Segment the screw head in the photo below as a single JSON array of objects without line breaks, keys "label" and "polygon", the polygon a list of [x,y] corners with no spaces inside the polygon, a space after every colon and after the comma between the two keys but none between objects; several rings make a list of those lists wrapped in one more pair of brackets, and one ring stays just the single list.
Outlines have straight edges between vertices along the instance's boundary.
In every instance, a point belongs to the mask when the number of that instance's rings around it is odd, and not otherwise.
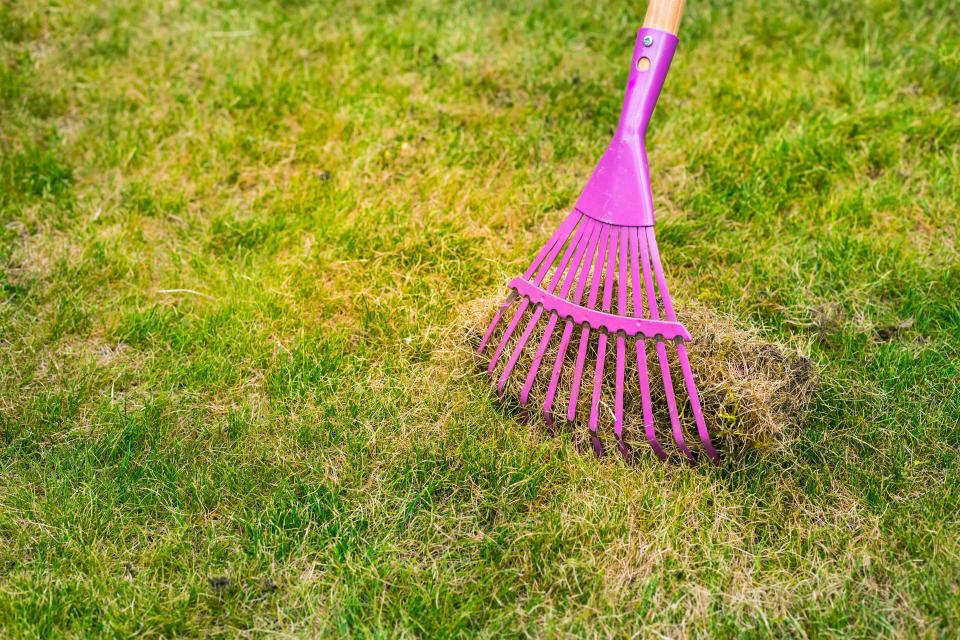
[{"label": "screw head", "polygon": [[643,41],[644,46],[650,47],[653,43],[653,39],[652,36],[646,35],[648,36],[644,36]]}]

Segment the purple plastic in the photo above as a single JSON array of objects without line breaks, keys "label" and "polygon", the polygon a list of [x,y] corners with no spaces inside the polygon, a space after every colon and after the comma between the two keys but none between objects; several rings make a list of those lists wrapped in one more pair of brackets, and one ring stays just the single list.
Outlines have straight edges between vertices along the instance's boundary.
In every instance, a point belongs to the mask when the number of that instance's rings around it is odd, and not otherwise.
[{"label": "purple plastic", "polygon": [[[653,417],[646,349],[646,343],[639,339],[636,344],[638,380],[641,391],[641,404],[645,435],[654,452],[662,459],[666,459],[667,454],[657,439]],[[634,315],[639,317],[643,310],[642,299],[642,293],[643,285],[640,274],[639,257],[639,229],[631,228],[629,241],[632,299]]]},{"label": "purple plastic", "polygon": [[[545,247],[528,269],[527,273],[531,274],[536,273],[532,283],[539,285],[546,275],[557,255],[567,239],[566,235],[562,235],[558,232]],[[488,367],[488,373],[494,371],[504,348],[507,344],[529,303],[525,299],[515,313],[506,331],[502,337]],[[579,223],[583,216],[575,213],[569,216],[560,229],[567,231]],[[478,351],[483,350],[496,325],[492,322]],[[510,303],[509,299],[501,310],[501,314]],[[500,313],[494,321],[499,322]]]},{"label": "purple plastic", "polygon": [[[575,418],[578,404],[590,335],[590,326],[584,326],[581,331],[580,340],[574,368],[574,376],[568,404],[567,420],[572,423]],[[587,305],[591,308],[596,308],[597,299],[602,278],[600,276],[605,260],[605,254],[610,230],[610,226],[604,225],[602,229],[592,275]]]},{"label": "purple plastic", "polygon": [[[519,277],[512,280],[508,286],[520,295],[526,297],[529,301],[557,314],[562,318],[569,319],[580,325],[587,325],[595,329],[603,329],[607,334],[621,333],[634,337],[640,336],[650,339],[676,341],[690,341],[691,337],[686,328],[678,322],[645,319],[620,315],[615,315],[605,311],[598,311],[582,307],[564,299],[562,294],[558,296],[547,292]],[[623,281],[624,289],[627,283]]]},{"label": "purple plastic", "polygon": [[[544,300],[548,297],[561,303],[568,304],[576,310],[582,309],[581,307],[568,303],[563,299],[567,296],[577,274],[581,273],[589,257],[594,251],[600,230],[599,225],[591,223],[591,228],[588,255],[584,255],[584,250],[588,246],[582,245],[574,259],[578,271],[570,270],[561,290],[559,297],[542,291],[521,278],[517,278],[512,281],[511,286],[516,286],[515,291],[519,294],[529,298],[536,293],[543,297],[539,300],[530,300],[536,304],[541,304],[546,307]],[[521,405],[525,407],[528,399],[529,393],[534,383],[542,362],[543,357],[550,342],[560,314],[551,314],[520,395]],[[554,308],[549,310],[558,311]]]},{"label": "purple plastic", "polygon": [[[563,327],[555,360],[546,367],[550,374],[542,411],[551,426],[563,371],[569,364],[567,355],[576,329],[580,331],[567,403],[566,420],[575,422],[588,363],[593,371],[587,425],[596,454],[603,454],[598,432],[607,396],[604,373],[612,353],[615,379],[612,394],[613,430],[623,457],[632,459],[624,441],[624,390],[627,383],[628,339],[636,342],[636,379],[640,389],[643,432],[654,453],[663,459],[669,457],[657,436],[652,403],[651,380],[646,341],[652,339],[672,437],[677,449],[691,462],[696,457],[685,441],[682,421],[689,406],[703,450],[715,462],[719,457],[709,437],[685,345],[692,338],[674,314],[653,229],[654,213],[644,141],[647,127],[677,45],[675,35],[646,27],[638,31],[621,117],[612,140],[569,216],[539,252],[524,274],[510,282],[511,295],[495,315],[477,351],[481,358],[510,309],[514,312],[498,340],[486,369],[493,374],[510,344],[509,355],[497,380],[497,391],[501,393],[538,328],[544,326],[520,391],[520,403],[525,408],[558,325]],[[683,389],[674,388],[672,368],[678,365],[684,382]],[[641,71],[637,62],[644,58],[650,65]],[[524,316],[527,320],[518,338],[514,338]],[[596,334],[592,363],[587,357]],[[686,390],[686,400],[676,395]]]},{"label": "purple plastic", "polygon": [[[654,346],[658,357],[673,435],[678,448],[692,461],[694,458],[692,453],[686,445],[680,424],[666,350],[661,342]],[[646,237],[646,242],[640,242],[641,265],[646,286],[646,294],[647,304],[651,317],[655,320],[659,320],[659,313],[656,294],[650,272],[650,264],[649,255],[655,248],[655,240],[653,240],[652,227],[646,227],[640,230]],[[662,287],[660,291],[661,297],[665,293]]]},{"label": "purple plastic", "polygon": [[[535,305],[535,309],[512,353],[498,383],[498,392],[502,392],[503,388],[532,333],[536,329],[537,323],[544,310],[543,305]],[[588,221],[578,227],[571,242],[567,246],[559,267],[555,270],[546,293],[547,296],[554,291],[571,262],[571,258],[576,254],[580,241],[588,227],[592,225],[594,221]],[[580,248],[578,253],[582,254],[584,249]]]},{"label": "purple plastic", "polygon": [[[598,164],[575,206],[577,210],[595,219],[615,225],[634,226],[650,226],[654,224],[654,211],[647,158],[644,141],[647,128],[679,40],[674,35],[654,29],[642,28],[638,33],[620,119],[612,140]],[[638,61],[645,58],[651,62],[647,71],[638,71]],[[651,46],[644,45],[643,39],[648,36],[653,40]]]}]

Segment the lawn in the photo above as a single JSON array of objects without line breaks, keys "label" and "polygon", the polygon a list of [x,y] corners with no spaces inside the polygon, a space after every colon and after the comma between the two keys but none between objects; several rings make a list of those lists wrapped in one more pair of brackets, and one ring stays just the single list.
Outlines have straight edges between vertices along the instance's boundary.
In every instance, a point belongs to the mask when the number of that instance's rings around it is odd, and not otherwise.
[{"label": "lawn", "polygon": [[783,451],[694,466],[583,455],[564,437],[551,438],[496,401],[486,378],[466,367],[458,321],[465,304],[503,293],[574,202],[616,124],[642,3],[245,2],[0,0],[0,636],[9,638],[166,636],[483,637],[951,637],[960,626],[960,11],[955,0],[689,1],[678,51],[648,136],[659,243],[675,298],[707,306],[813,359],[821,379],[808,417]]}]

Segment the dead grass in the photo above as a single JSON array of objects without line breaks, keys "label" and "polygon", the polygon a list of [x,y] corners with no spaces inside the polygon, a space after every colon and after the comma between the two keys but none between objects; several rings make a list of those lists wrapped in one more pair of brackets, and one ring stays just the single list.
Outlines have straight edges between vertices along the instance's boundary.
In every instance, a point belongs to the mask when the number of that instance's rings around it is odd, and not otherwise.
[{"label": "dead grass", "polygon": [[[812,397],[817,387],[817,371],[813,361],[788,346],[765,340],[755,330],[738,325],[735,320],[696,303],[679,308],[678,316],[694,337],[688,352],[697,383],[706,422],[715,446],[729,456],[738,456],[748,452],[775,453],[788,447],[802,427]],[[643,433],[641,397],[635,359],[628,357],[624,406],[624,439],[631,451],[648,450]],[[481,298],[459,308],[457,325],[460,338],[474,350],[502,300],[493,296]],[[539,408],[543,405],[552,365],[556,358],[562,330],[554,330],[539,373],[527,403],[529,418],[545,427]],[[546,318],[541,318],[538,328],[525,346],[504,389],[504,397],[519,409],[521,389],[542,336]],[[612,344],[608,346],[601,406],[600,436],[606,450],[616,450],[616,443],[612,436],[613,418],[614,356]],[[648,365],[655,419],[661,443],[669,443],[669,418],[662,386],[658,385],[657,362],[652,349],[648,349]],[[575,424],[563,422],[562,427],[572,430],[575,440],[584,443],[586,426],[581,417],[588,415],[593,366],[596,360],[596,342],[592,340]],[[564,417],[572,382],[576,347],[572,340],[554,406],[557,421]],[[688,410],[681,413],[687,445],[698,440]],[[508,343],[495,372],[495,380],[502,374],[508,355],[518,342],[519,328]],[[670,356],[675,390],[682,386],[678,363]],[[633,354],[636,350],[632,341],[628,341],[626,353]],[[528,310],[518,327],[524,327],[532,312]]]}]

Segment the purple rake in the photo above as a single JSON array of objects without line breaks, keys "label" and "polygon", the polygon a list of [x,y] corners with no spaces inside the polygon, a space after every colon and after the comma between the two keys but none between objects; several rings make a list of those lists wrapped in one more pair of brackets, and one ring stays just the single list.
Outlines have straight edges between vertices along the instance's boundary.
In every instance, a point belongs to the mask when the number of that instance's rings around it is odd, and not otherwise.
[{"label": "purple rake", "polygon": [[[595,454],[604,454],[599,431],[609,384],[605,386],[609,352],[613,354],[613,432],[622,455],[629,461],[631,456],[624,439],[624,393],[627,383],[628,343],[634,340],[644,436],[655,454],[665,460],[669,455],[658,437],[666,433],[666,425],[656,425],[651,384],[657,374],[651,374],[647,341],[651,342],[669,423],[669,433],[678,450],[692,463],[696,456],[685,441],[681,418],[691,412],[701,446],[710,459],[718,461],[704,419],[686,348],[691,336],[675,316],[654,234],[654,212],[645,145],[646,130],[677,45],[676,31],[683,10],[684,0],[651,0],[643,28],[639,30],[620,121],[612,140],[570,214],[536,256],[523,275],[510,281],[511,294],[490,323],[477,352],[483,359],[489,347],[494,347],[486,368],[492,375],[506,358],[495,385],[500,396],[533,337],[542,325],[542,333],[522,382],[519,400],[525,411],[533,388],[541,374],[550,374],[541,412],[552,429],[556,402],[572,342],[577,342],[565,417],[571,423],[577,419],[582,394],[589,394],[587,425]],[[670,362],[678,363],[686,396],[678,398]],[[552,365],[544,366],[544,358],[559,328],[559,347]]]}]

